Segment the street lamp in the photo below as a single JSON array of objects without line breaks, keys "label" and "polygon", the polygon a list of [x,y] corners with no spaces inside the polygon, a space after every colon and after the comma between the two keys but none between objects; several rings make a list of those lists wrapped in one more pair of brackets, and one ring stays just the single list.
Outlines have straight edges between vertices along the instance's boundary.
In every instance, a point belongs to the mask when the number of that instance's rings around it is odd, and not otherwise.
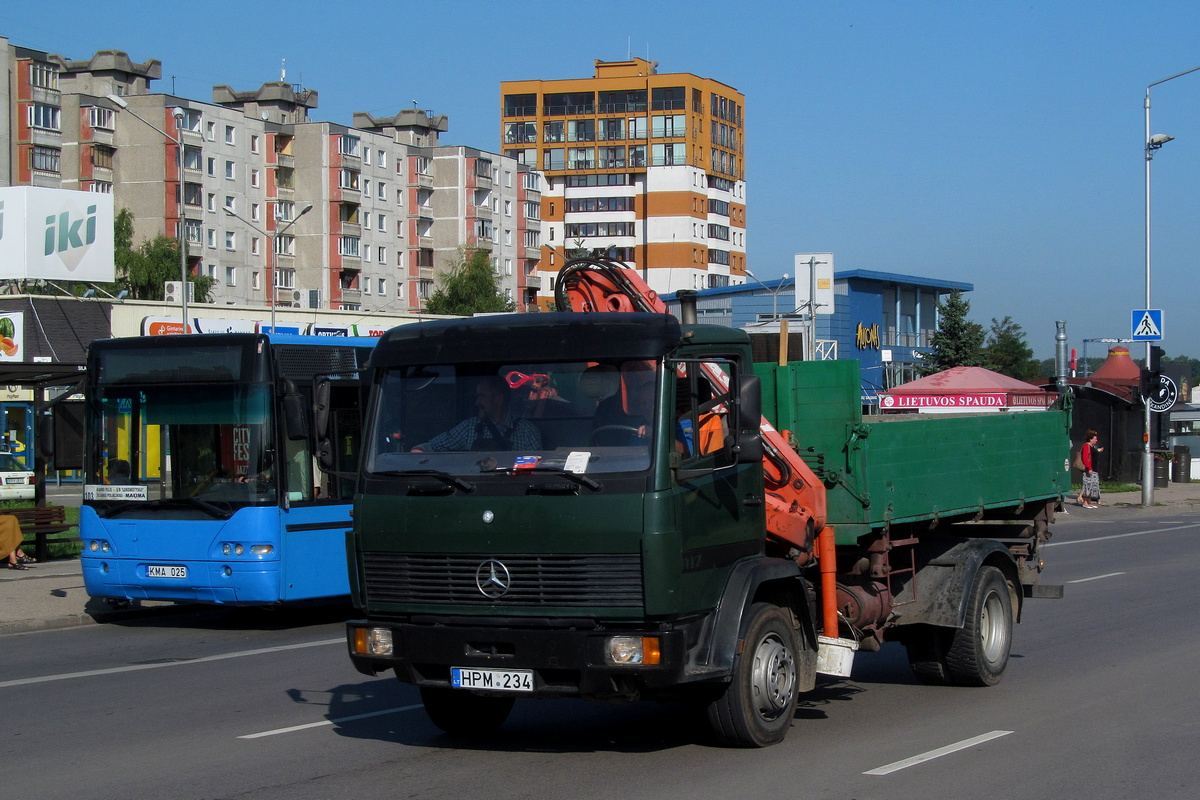
[{"label": "street lamp", "polygon": [[262,235],[267,239],[268,253],[269,257],[267,266],[271,275],[270,299],[271,307],[271,334],[276,333],[276,299],[275,295],[276,283],[276,268],[275,239],[283,234],[313,208],[313,204],[306,204],[295,217],[273,234],[265,231],[227,207],[224,210],[227,215],[235,218]]},{"label": "street lamp", "polygon": [[744,273],[753,279],[766,289],[772,294],[773,303],[772,318],[778,321],[777,304],[778,293],[785,288],[787,281],[790,277],[788,273],[783,274],[780,284],[773,290],[756,277],[753,272],[747,269]]},{"label": "street lamp", "polygon": [[[1164,134],[1150,135],[1150,88],[1177,78],[1200,70],[1199,66],[1147,85],[1144,103],[1145,133],[1145,308],[1151,308],[1151,163],[1155,151],[1174,138]],[[1151,451],[1151,410],[1144,398],[1144,444],[1142,458],[1142,506],[1149,506],[1153,504],[1153,457]],[[1145,368],[1148,372],[1152,365],[1152,341],[1146,341]]]},{"label": "street lamp", "polygon": [[[140,121],[161,134],[176,145],[180,172],[179,191],[179,200],[180,216],[178,241],[180,250],[182,329],[183,334],[189,333],[187,303],[188,283],[186,245],[186,223],[183,210],[184,194],[183,172],[184,166],[184,147],[181,136],[173,136],[147,120],[131,109],[123,98],[110,93],[106,98]],[[177,130],[181,130],[181,124],[186,112],[180,107],[175,107],[171,112],[176,122]]]}]

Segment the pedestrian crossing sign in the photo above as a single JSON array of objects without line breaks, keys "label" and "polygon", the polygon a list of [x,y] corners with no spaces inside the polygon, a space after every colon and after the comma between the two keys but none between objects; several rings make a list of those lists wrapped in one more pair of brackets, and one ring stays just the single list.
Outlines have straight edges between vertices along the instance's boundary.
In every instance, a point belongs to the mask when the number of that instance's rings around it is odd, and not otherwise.
[{"label": "pedestrian crossing sign", "polygon": [[1132,341],[1161,341],[1163,337],[1162,309],[1139,309],[1132,312]]}]

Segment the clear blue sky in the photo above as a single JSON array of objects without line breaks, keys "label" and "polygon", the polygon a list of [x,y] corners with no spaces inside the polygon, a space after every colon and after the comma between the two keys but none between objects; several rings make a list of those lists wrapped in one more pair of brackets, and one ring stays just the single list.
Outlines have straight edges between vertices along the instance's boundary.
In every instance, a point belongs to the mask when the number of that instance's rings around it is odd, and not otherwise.
[{"label": "clear blue sky", "polygon": [[[792,253],[833,251],[837,269],[881,270],[972,282],[971,319],[985,325],[1008,314],[1024,328],[1038,358],[1053,355],[1055,319],[1067,320],[1072,347],[1086,337],[1128,337],[1130,310],[1144,306],[1144,222],[1143,98],[1147,84],[1200,65],[1200,2],[883,2],[608,2],[602,3],[364,2],[336,5],[302,0],[181,5],[134,1],[111,5],[62,0],[52,7],[9,2],[0,20],[0,32],[15,44],[83,59],[100,49],[124,49],[134,60],[161,59],[164,77],[153,87],[207,101],[215,83],[246,91],[278,77],[282,58],[290,79],[320,92],[316,118],[349,124],[354,110],[389,115],[416,103],[451,119],[445,143],[499,148],[499,80],[590,77],[593,59],[622,60],[630,53],[659,61],[660,72],[690,72],[732,85],[747,96],[748,265],[764,280],[792,271]],[[1152,89],[1154,132],[1177,136],[1154,160],[1153,305],[1165,309],[1166,352],[1200,357],[1200,223],[1200,71]]]}]

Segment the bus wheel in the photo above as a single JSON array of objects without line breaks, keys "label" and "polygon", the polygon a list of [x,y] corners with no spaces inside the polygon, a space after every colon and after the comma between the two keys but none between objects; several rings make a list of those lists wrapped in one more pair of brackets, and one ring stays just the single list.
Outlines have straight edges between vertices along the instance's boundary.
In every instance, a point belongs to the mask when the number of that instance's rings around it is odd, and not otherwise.
[{"label": "bus wheel", "polygon": [[783,741],[794,717],[798,698],[798,665],[799,639],[789,611],[769,603],[756,603],[751,607],[744,629],[742,650],[735,663],[732,679],[719,698],[708,706],[708,716],[712,729],[722,743],[741,747],[760,747]]},{"label": "bus wheel", "polygon": [[963,628],[954,632],[951,643],[946,653],[946,663],[949,674],[955,684],[965,686],[985,686],[997,684],[1001,677],[1009,657],[1014,622],[1012,600],[1008,584],[1002,573],[995,567],[986,566],[979,569],[972,587]]},{"label": "bus wheel", "polygon": [[427,715],[436,726],[447,733],[464,736],[491,734],[505,722],[514,705],[514,697],[493,697],[476,695],[464,690],[432,687],[420,687],[420,693]]}]

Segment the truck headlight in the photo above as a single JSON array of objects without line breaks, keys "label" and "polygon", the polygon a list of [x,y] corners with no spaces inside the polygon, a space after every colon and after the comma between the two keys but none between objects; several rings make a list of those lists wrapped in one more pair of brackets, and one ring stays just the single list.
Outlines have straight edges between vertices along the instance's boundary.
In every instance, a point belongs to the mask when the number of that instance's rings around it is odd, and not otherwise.
[{"label": "truck headlight", "polygon": [[356,653],[364,655],[389,656],[393,655],[393,647],[392,630],[385,628],[354,628],[354,649]]},{"label": "truck headlight", "polygon": [[607,638],[606,657],[609,663],[615,665],[629,665],[633,666],[656,665],[661,663],[661,653],[659,639],[655,637],[616,636]]}]

